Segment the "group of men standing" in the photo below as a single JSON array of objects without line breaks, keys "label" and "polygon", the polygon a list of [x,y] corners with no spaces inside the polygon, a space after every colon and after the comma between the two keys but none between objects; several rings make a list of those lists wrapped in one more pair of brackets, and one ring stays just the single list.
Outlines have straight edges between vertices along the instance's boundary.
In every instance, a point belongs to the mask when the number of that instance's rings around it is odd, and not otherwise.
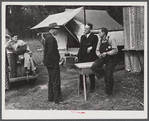
[{"label": "group of men standing", "polygon": [[[108,31],[107,29],[103,27],[99,29],[99,35],[100,39],[98,41],[98,37],[92,33],[91,32],[92,27],[93,29],[93,25],[91,23],[87,23],[85,27],[85,34],[81,36],[80,44],[80,48],[78,53],[77,55],[78,61],[79,63],[88,62],[94,62],[91,68],[93,69],[94,74],[90,74],[89,76],[91,84],[90,88],[90,92],[93,93],[95,90],[95,77],[96,75],[98,79],[101,79],[104,75],[105,77],[106,95],[108,96],[112,94],[113,92],[113,72],[116,66],[118,58],[117,57],[118,50],[115,39],[111,38],[108,35],[107,37]],[[47,68],[49,76],[48,89],[48,100],[51,102],[59,103],[63,103],[60,86],[61,86],[60,74],[59,61],[60,57],[58,49],[57,41],[55,36],[58,34],[58,29],[61,28],[57,26],[54,26],[49,30],[49,34],[45,36],[44,58],[44,64]],[[83,90],[83,78],[81,74],[80,77],[80,90]],[[105,63],[105,69],[102,68]]]},{"label": "group of men standing", "polygon": [[[113,90],[113,73],[114,69],[116,66],[118,58],[117,57],[118,50],[115,39],[111,38],[108,35],[107,37],[108,31],[107,29],[103,27],[99,29],[99,34],[100,40],[98,40],[98,37],[92,33],[91,32],[92,27],[93,29],[93,25],[89,23],[85,26],[85,33],[81,38],[80,48],[77,56],[80,63],[83,62],[90,62],[94,61],[93,65],[91,67],[94,73],[94,74],[89,74],[90,82],[91,82],[90,91],[92,94],[95,90],[95,75],[96,75],[98,79],[100,79],[104,76],[105,76],[106,92],[107,95],[111,95]],[[83,78],[81,74],[80,77],[80,90],[83,90]],[[103,67],[104,63],[106,67],[104,71]]]}]

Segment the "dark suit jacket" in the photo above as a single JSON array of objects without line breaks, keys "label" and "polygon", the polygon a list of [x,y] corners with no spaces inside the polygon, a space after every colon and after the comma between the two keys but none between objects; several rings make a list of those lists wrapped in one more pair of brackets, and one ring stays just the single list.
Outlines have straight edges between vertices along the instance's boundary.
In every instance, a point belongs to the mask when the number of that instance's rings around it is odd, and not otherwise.
[{"label": "dark suit jacket", "polygon": [[[98,58],[97,57],[96,53],[95,53],[98,40],[98,37],[95,35],[91,33],[87,39],[84,34],[83,36],[82,34],[81,38],[80,47],[77,57],[78,55],[78,61],[81,62],[89,62],[94,61]],[[87,49],[88,47],[92,47],[92,51],[91,49],[90,53],[87,53]]]},{"label": "dark suit jacket", "polygon": [[44,51],[44,65],[48,67],[53,67],[53,64],[59,62],[60,57],[58,49],[57,41],[56,40],[52,35],[50,32],[49,34],[45,36],[45,40]]}]

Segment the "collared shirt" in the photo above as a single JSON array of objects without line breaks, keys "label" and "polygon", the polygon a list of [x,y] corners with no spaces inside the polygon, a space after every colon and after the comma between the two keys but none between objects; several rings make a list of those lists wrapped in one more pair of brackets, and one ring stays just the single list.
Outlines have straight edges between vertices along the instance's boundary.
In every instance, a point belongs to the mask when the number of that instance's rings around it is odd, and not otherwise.
[{"label": "collared shirt", "polygon": [[54,34],[51,32],[49,33],[55,38]]},{"label": "collared shirt", "polygon": [[[112,50],[108,52],[107,51],[108,55],[113,55],[118,53],[118,50],[117,45],[115,39],[108,36],[105,38],[107,39],[102,41],[104,42],[108,41],[108,42],[112,49]],[[99,52],[101,43],[101,38],[100,38],[97,44],[96,51],[96,55],[99,56],[100,54],[100,50]]]},{"label": "collared shirt", "polygon": [[87,33],[89,34],[86,34],[87,39],[91,33]]}]

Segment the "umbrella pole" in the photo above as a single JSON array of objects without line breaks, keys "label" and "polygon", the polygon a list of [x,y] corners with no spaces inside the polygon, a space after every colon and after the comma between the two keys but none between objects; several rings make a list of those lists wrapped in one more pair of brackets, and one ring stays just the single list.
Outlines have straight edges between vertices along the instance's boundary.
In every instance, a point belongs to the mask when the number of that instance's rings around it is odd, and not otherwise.
[{"label": "umbrella pole", "polygon": [[64,26],[69,33],[78,41],[79,41],[70,31],[65,25]]},{"label": "umbrella pole", "polygon": [[84,7],[84,27],[86,24],[86,17],[85,6]]},{"label": "umbrella pole", "polygon": [[[66,30],[78,41],[79,41],[70,31],[65,25],[63,25]],[[68,53],[68,45],[67,46],[66,48],[67,52],[65,53]],[[68,44],[68,40],[67,43]]]}]

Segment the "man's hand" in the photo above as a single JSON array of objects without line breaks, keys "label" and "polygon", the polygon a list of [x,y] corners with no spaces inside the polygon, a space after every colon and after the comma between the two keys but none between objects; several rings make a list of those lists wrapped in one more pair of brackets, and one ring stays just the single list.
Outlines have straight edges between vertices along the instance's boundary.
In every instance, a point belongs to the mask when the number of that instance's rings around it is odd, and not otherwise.
[{"label": "man's hand", "polygon": [[101,58],[102,58],[101,54],[99,54],[98,57]]},{"label": "man's hand", "polygon": [[87,53],[91,53],[90,52],[92,48],[93,47],[88,47],[87,49]]},{"label": "man's hand", "polygon": [[107,53],[105,52],[101,54],[101,57],[104,57],[102,58],[106,57]]},{"label": "man's hand", "polygon": [[10,47],[11,45],[12,47],[13,42],[14,41],[10,39],[6,44],[6,46],[5,44],[6,49]]},{"label": "man's hand", "polygon": [[75,62],[78,62],[78,57],[75,57]]}]

